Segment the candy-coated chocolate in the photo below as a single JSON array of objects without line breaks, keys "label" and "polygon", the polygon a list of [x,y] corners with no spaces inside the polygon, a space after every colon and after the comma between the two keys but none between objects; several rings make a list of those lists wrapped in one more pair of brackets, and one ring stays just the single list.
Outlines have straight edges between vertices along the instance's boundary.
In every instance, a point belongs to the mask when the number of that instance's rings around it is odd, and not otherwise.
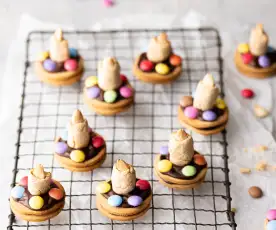
[{"label": "candy-coated chocolate", "polygon": [[254,97],[254,93],[252,89],[246,88],[247,89],[243,89],[241,92],[242,97],[246,98],[250,98]]},{"label": "candy-coated chocolate", "polygon": [[221,98],[217,98],[216,101],[216,107],[222,110],[224,110],[226,108],[226,104],[224,100]]},{"label": "candy-coated chocolate", "polygon": [[147,60],[143,60],[140,62],[140,66],[139,66],[141,70],[145,72],[149,72],[153,70],[154,68],[154,63],[150,62],[152,61]]},{"label": "candy-coated chocolate", "polygon": [[191,96],[183,96],[180,100],[180,102],[179,102],[182,107],[186,107],[194,105],[193,104],[193,97]]},{"label": "candy-coated chocolate", "polygon": [[49,59],[49,52],[47,51],[43,51],[45,52],[41,52],[38,57],[39,62],[40,61],[43,61],[47,59],[48,57]]},{"label": "candy-coated chocolate", "polygon": [[19,199],[23,197],[25,189],[24,188],[24,187],[18,185],[14,187],[11,191],[11,196],[15,199]]},{"label": "candy-coated chocolate", "polygon": [[70,153],[70,157],[71,159],[72,160],[79,163],[84,161],[85,159],[85,155],[83,151],[79,150],[74,150]]},{"label": "candy-coated chocolate", "polygon": [[156,65],[155,68],[155,69],[158,74],[165,75],[169,73],[170,71],[170,70],[169,66],[163,63],[160,63]]},{"label": "candy-coated chocolate", "polygon": [[78,64],[77,60],[73,59],[69,59],[65,61],[64,64],[64,69],[68,71],[74,71],[78,68]]},{"label": "candy-coated chocolate", "polygon": [[244,53],[248,53],[250,49],[249,50],[249,45],[246,43],[241,43],[243,44],[239,44],[238,47],[238,52],[243,54]]},{"label": "candy-coated chocolate", "polygon": [[102,194],[109,192],[111,189],[111,185],[108,183],[104,181],[104,182],[99,183],[96,189],[96,191]]},{"label": "candy-coated chocolate", "polygon": [[43,62],[43,66],[46,71],[51,72],[55,72],[57,68],[57,63],[51,60],[52,59],[47,59]]},{"label": "candy-coated chocolate", "polygon": [[38,210],[42,208],[44,204],[44,201],[42,197],[38,196],[34,196],[30,198],[29,203],[30,207],[35,210]]},{"label": "candy-coated chocolate", "polygon": [[128,204],[131,206],[136,207],[140,205],[143,201],[143,200],[140,196],[134,195],[132,196],[130,196],[127,200]]},{"label": "candy-coated chocolate", "polygon": [[158,162],[158,170],[163,173],[169,172],[172,168],[172,163],[168,160],[164,159],[166,160],[162,160]]},{"label": "candy-coated chocolate", "polygon": [[103,0],[104,4],[106,7],[110,7],[113,6],[114,3],[113,0]]},{"label": "candy-coated chocolate", "polygon": [[168,146],[167,145],[165,146],[161,146],[160,149],[160,154],[163,155],[168,155],[169,153]]},{"label": "candy-coated chocolate", "polygon": [[198,117],[198,113],[199,113],[198,109],[196,109],[196,108],[192,106],[189,106],[185,108],[184,111],[184,115],[189,118],[192,119],[196,119]]},{"label": "candy-coated chocolate", "polygon": [[261,188],[260,188],[256,186],[253,186],[249,188],[248,191],[248,192],[251,197],[256,199],[257,198],[261,198],[263,196],[263,192],[262,192]]},{"label": "candy-coated chocolate", "polygon": [[248,64],[253,61],[254,57],[251,53],[245,53],[241,55],[242,59],[244,64]]},{"label": "candy-coated chocolate", "polygon": [[68,148],[67,144],[64,142],[57,142],[56,145],[55,152],[58,154],[62,154],[66,153],[66,152]]},{"label": "candy-coated chocolate", "polygon": [[93,147],[98,148],[102,147],[104,144],[104,139],[100,136],[95,136],[94,138],[93,136],[92,143]]},{"label": "candy-coated chocolate", "polygon": [[25,176],[21,178],[19,184],[20,185],[26,187],[28,184],[28,176]]},{"label": "candy-coated chocolate", "polygon": [[266,216],[268,220],[276,220],[276,209],[270,209],[267,214],[267,216]]},{"label": "candy-coated chocolate", "polygon": [[108,203],[110,206],[117,207],[121,205],[123,201],[122,197],[118,195],[113,195],[108,198]]},{"label": "candy-coated chocolate", "polygon": [[132,97],[133,93],[132,89],[130,87],[124,86],[122,87],[121,87],[119,91],[120,91],[120,95],[125,98],[127,98]]},{"label": "candy-coated chocolate", "polygon": [[213,121],[217,119],[217,114],[211,110],[206,110],[208,111],[204,111],[202,114],[202,118],[206,121]]},{"label": "candy-coated chocolate", "polygon": [[92,86],[92,87],[87,88],[86,93],[87,91],[87,97],[92,99],[96,98],[100,96],[100,92],[101,92],[100,88],[96,86]]},{"label": "candy-coated chocolate", "polygon": [[205,156],[203,156],[199,154],[195,154],[193,157],[194,163],[201,166],[206,165],[207,162],[206,161],[204,157]]},{"label": "candy-coated chocolate", "polygon": [[146,180],[138,180],[136,183],[136,187],[137,187],[141,190],[146,190],[150,188],[150,183]]},{"label": "candy-coated chocolate", "polygon": [[196,173],[196,169],[195,167],[191,165],[189,165],[185,166],[182,170],[182,174],[187,177],[191,177],[195,175]]},{"label": "candy-coated chocolate", "polygon": [[182,60],[180,56],[176,55],[175,56],[174,54],[170,56],[169,61],[172,66],[177,66],[181,64]]},{"label": "candy-coated chocolate", "polygon": [[268,222],[266,227],[268,228],[265,230],[276,230],[276,220],[273,220]]},{"label": "candy-coated chocolate", "polygon": [[77,49],[73,48],[69,48],[70,58],[77,58],[78,54],[78,53]]},{"label": "candy-coated chocolate", "polygon": [[120,77],[123,82],[126,82],[127,81],[127,77],[123,74],[120,74]]},{"label": "candy-coated chocolate", "polygon": [[112,90],[107,90],[109,91],[105,91],[104,96],[104,101],[108,103],[112,103],[115,102],[116,98],[117,98],[117,94],[116,91]]},{"label": "candy-coated chocolate", "polygon": [[50,197],[56,200],[61,200],[64,196],[63,191],[57,188],[52,188],[48,193]]},{"label": "candy-coated chocolate", "polygon": [[95,76],[91,76],[87,78],[86,77],[85,83],[85,87],[89,88],[90,87],[95,86],[98,82],[98,78]]},{"label": "candy-coated chocolate", "polygon": [[259,56],[258,61],[258,63],[261,67],[266,68],[270,66],[271,64],[270,60],[268,56],[262,55],[264,56]]}]

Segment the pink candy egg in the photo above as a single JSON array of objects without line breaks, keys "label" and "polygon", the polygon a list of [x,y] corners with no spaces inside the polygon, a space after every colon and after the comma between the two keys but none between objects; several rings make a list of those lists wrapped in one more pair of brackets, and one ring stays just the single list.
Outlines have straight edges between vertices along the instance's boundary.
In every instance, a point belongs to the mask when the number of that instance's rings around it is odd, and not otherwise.
[{"label": "pink candy egg", "polygon": [[50,197],[56,200],[61,200],[64,196],[63,191],[57,188],[52,188],[51,190],[50,188],[49,195]]},{"label": "pink candy egg", "polygon": [[267,218],[270,222],[272,220],[276,220],[276,209],[270,209],[267,214]]},{"label": "pink candy egg", "polygon": [[198,117],[198,113],[199,113],[197,109],[196,108],[192,106],[189,106],[185,108],[184,111],[185,116],[191,119],[196,119]]},{"label": "pink candy egg", "polygon": [[126,86],[124,86],[120,88],[120,95],[125,98],[128,98],[132,96],[133,94],[133,92],[131,88]]},{"label": "pink candy egg", "polygon": [[64,64],[64,69],[68,71],[74,71],[78,68],[78,64],[76,60],[74,59],[69,59],[65,61]]},{"label": "pink candy egg", "polygon": [[98,148],[104,145],[104,141],[102,137],[101,136],[97,136],[92,139],[92,143],[93,147]]},{"label": "pink candy egg", "polygon": [[28,184],[28,176],[25,176],[21,178],[19,184],[24,187],[26,187]]}]

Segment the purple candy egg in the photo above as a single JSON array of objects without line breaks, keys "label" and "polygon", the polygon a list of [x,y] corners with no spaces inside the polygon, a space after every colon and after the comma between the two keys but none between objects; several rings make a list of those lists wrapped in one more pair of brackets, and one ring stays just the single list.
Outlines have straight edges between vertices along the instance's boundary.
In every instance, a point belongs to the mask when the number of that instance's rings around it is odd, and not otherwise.
[{"label": "purple candy egg", "polygon": [[134,207],[136,207],[140,205],[143,201],[143,200],[140,196],[132,195],[134,196],[130,196],[127,201],[129,205],[130,205]]},{"label": "purple candy egg", "polygon": [[194,119],[198,117],[198,111],[195,107],[191,106],[189,106],[185,108],[184,111],[185,116],[191,119]]},{"label": "purple candy egg", "polygon": [[124,86],[120,88],[120,95],[125,98],[128,98],[132,96],[133,94],[133,93],[132,89],[126,86]]},{"label": "purple candy egg", "polygon": [[267,214],[267,218],[270,222],[272,220],[276,220],[276,209],[270,209]]},{"label": "purple candy egg", "polygon": [[95,98],[99,97],[100,93],[100,88],[96,86],[94,86],[87,89],[87,94],[88,98]]},{"label": "purple candy egg", "polygon": [[168,146],[161,146],[160,150],[160,154],[163,155],[168,155],[169,151],[168,150]]},{"label": "purple candy egg", "polygon": [[64,142],[58,142],[56,145],[55,153],[56,152],[58,154],[62,154],[66,153],[66,152],[68,148],[67,144]]},{"label": "purple candy egg", "polygon": [[260,56],[258,59],[258,63],[261,67],[266,68],[270,66],[271,64],[270,60],[267,56],[263,55],[264,56]]},{"label": "purple candy egg", "polygon": [[202,114],[202,118],[206,121],[213,121],[217,119],[217,117],[216,113],[210,110],[206,110],[208,111],[204,111]]},{"label": "purple candy egg", "polygon": [[51,72],[55,72],[57,68],[57,64],[53,61],[51,59],[47,59],[43,62],[43,66],[46,71]]}]

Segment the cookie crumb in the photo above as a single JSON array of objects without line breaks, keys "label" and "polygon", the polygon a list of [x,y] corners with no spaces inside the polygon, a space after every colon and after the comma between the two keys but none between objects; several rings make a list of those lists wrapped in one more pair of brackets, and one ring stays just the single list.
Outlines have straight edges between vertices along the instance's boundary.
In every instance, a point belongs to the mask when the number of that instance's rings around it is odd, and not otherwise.
[{"label": "cookie crumb", "polygon": [[255,104],[254,107],[254,113],[256,117],[260,118],[264,118],[268,116],[269,115],[269,111],[263,107],[257,104]]},{"label": "cookie crumb", "polygon": [[265,171],[266,170],[268,165],[267,164],[266,162],[262,161],[258,163],[257,162],[256,169],[258,171]]},{"label": "cookie crumb", "polygon": [[240,168],[240,172],[244,174],[250,174],[251,173],[251,169],[249,168]]}]

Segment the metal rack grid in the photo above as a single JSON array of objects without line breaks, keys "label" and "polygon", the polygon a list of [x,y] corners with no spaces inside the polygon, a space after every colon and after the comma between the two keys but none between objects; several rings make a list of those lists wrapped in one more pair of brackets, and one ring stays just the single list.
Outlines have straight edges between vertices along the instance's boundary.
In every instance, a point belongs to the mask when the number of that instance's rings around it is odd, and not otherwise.
[{"label": "metal rack grid", "polygon": [[[206,230],[210,229],[219,230],[236,229],[234,215],[231,211],[231,201],[227,149],[226,132],[208,137],[203,137],[190,131],[195,143],[195,149],[205,155],[209,166],[205,181],[200,188],[187,191],[181,191],[168,189],[159,184],[153,172],[153,159],[161,145],[167,144],[170,132],[181,127],[177,119],[177,105],[181,96],[191,94],[198,81],[208,72],[213,74],[217,83],[221,88],[222,98],[224,95],[221,50],[221,43],[219,33],[214,28],[202,28],[198,29],[184,29],[162,30],[167,32],[175,53],[182,56],[184,70],[182,76],[171,85],[152,85],[138,81],[131,73],[132,64],[136,55],[144,51],[151,37],[158,34],[161,30],[132,30],[96,32],[90,31],[68,31],[64,34],[69,41],[70,47],[75,47],[84,58],[86,71],[81,82],[69,87],[51,87],[40,82],[34,74],[34,62],[38,53],[47,49],[49,38],[53,31],[35,31],[30,33],[26,41],[26,61],[25,65],[23,87],[14,170],[12,186],[37,163],[43,163],[46,169],[52,172],[53,178],[60,180],[66,191],[66,204],[63,211],[54,219],[40,223],[30,223],[19,220],[11,213],[9,229],[68,229],[72,230],[105,229],[164,229]],[[152,206],[146,216],[135,221],[123,222],[112,221],[100,215],[95,206],[95,188],[98,182],[110,178],[113,162],[120,157],[135,166],[138,177],[149,180],[153,189],[153,197]],[[81,108],[91,127],[106,138],[108,156],[102,167],[90,173],[73,173],[61,168],[53,159],[53,143],[54,137],[61,134],[75,108]],[[81,93],[83,82],[86,77],[97,73],[97,61],[108,55],[117,56],[122,68],[122,73],[126,75],[136,90],[136,99],[135,104],[128,112],[112,117],[103,117],[89,111],[87,106],[83,105]]]}]

